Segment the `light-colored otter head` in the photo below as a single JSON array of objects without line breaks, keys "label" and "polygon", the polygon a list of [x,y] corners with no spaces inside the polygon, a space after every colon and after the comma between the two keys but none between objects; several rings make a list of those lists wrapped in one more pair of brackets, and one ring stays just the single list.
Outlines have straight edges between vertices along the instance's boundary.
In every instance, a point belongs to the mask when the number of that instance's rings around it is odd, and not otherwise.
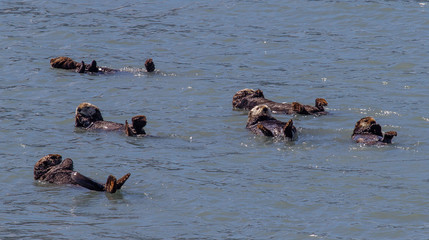
[{"label": "light-colored otter head", "polygon": [[35,164],[34,169],[34,179],[37,180],[39,179],[45,174],[53,167],[56,166],[62,162],[62,156],[58,154],[50,154],[43,157]]},{"label": "light-colored otter head", "polygon": [[378,135],[377,133],[380,132],[381,134],[381,127],[378,125],[373,117],[364,117],[357,122],[354,129],[353,134],[370,133],[372,133]]},{"label": "light-colored otter head", "polygon": [[94,122],[99,121],[103,121],[103,119],[100,111],[98,107],[90,103],[85,102],[80,104],[79,105],[76,109],[75,114],[75,126],[78,127],[83,127],[85,128],[89,126]]},{"label": "light-colored otter head", "polygon": [[249,111],[248,116],[247,126],[257,123],[258,121],[269,120],[273,119],[271,110],[270,109],[267,105],[263,104],[265,105],[260,105],[256,106]]},{"label": "light-colored otter head", "polygon": [[249,98],[264,98],[264,94],[263,94],[262,90],[259,89],[255,90],[246,88],[239,91],[233,96],[233,99],[232,104],[234,108],[241,108],[245,107],[247,103]]}]

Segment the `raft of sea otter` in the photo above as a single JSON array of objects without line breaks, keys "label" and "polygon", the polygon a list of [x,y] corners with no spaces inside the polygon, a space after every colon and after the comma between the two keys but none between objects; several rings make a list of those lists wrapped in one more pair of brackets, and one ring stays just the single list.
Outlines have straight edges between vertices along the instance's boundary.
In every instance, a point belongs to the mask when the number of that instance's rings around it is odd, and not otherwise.
[{"label": "raft of sea otter", "polygon": [[[292,118],[287,122],[280,121],[273,117],[272,114],[292,114],[313,115],[318,116],[327,114],[324,107],[328,105],[327,101],[322,98],[315,98],[315,106],[305,105],[297,102],[289,103],[278,103],[265,98],[263,92],[259,89],[255,90],[251,89],[243,89],[235,93],[232,102],[233,109],[249,110],[246,126],[248,130],[257,135],[277,138],[289,140],[296,140],[298,136]],[[69,158],[62,160],[62,156],[58,154],[50,154],[41,158],[34,166],[34,179],[59,184],[72,184],[81,186],[91,190],[113,193],[120,189],[130,176],[130,172],[118,179],[112,175],[108,176],[106,183],[104,184],[99,183],[90,178],[83,175],[73,170],[73,161]],[[130,125],[126,119],[124,124],[107,121],[104,120],[98,107],[90,103],[83,103],[78,105],[75,112],[75,126],[87,130],[117,131],[122,132],[128,136],[146,136],[144,128],[147,122],[146,116],[142,115],[138,115],[133,117]],[[356,122],[351,138],[354,142],[370,145],[382,145],[392,143],[392,138],[398,134],[394,131],[382,132],[381,127],[372,117],[365,117]],[[68,57],[57,57],[50,60],[51,67],[56,68],[72,70],[78,73],[112,73],[119,72],[120,70],[97,66],[97,62],[93,60],[90,65],[83,62],[85,61],[77,62]],[[145,60],[145,68],[147,72],[151,72],[155,71],[155,65],[152,59]]]}]

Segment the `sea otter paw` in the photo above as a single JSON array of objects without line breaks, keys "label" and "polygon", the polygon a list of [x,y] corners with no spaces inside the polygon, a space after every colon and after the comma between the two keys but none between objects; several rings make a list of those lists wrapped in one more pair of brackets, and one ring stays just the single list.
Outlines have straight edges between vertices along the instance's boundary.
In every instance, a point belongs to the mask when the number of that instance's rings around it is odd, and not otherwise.
[{"label": "sea otter paw", "polygon": [[268,129],[264,126],[262,124],[258,123],[257,126],[258,129],[261,130],[261,131],[265,136],[270,137],[274,137],[274,134]]},{"label": "sea otter paw", "polygon": [[147,72],[151,72],[155,71],[155,64],[154,64],[152,59],[148,59],[145,61],[145,65],[144,63]]},{"label": "sea otter paw", "polygon": [[392,138],[395,136],[397,136],[397,132],[395,131],[387,131],[389,132],[385,132],[382,142],[387,143],[392,143]]},{"label": "sea otter paw", "polygon": [[117,189],[121,189],[122,185],[127,181],[131,174],[129,173],[128,173],[116,181],[117,187]]},{"label": "sea otter paw", "polygon": [[293,124],[293,120],[291,119],[284,125],[283,130],[286,138],[287,137],[291,139],[294,139],[296,135],[296,129]]},{"label": "sea otter paw", "polygon": [[108,177],[105,185],[105,191],[111,193],[115,193],[117,189],[117,182],[116,178],[112,175],[108,175],[110,176]]}]

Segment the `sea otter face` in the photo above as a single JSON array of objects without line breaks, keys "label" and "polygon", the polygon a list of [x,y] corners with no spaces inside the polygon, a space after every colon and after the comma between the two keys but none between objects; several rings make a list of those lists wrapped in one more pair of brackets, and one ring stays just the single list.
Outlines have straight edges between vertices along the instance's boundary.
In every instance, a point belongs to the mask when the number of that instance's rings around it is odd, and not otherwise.
[{"label": "sea otter face", "polygon": [[62,156],[58,154],[50,154],[43,157],[35,164],[34,169],[34,177],[36,180],[40,178],[45,174],[53,167],[61,163],[62,161]]},{"label": "sea otter face", "polygon": [[360,119],[356,124],[353,133],[353,134],[366,133],[372,133],[378,135],[377,133],[380,132],[381,134],[381,127],[377,124],[376,123],[375,119],[371,117],[367,117]]},{"label": "sea otter face", "polygon": [[91,125],[91,123],[98,121],[103,121],[99,108],[93,104],[84,102],[79,105],[76,109],[75,116],[75,126],[78,127],[83,127],[85,128]]},{"label": "sea otter face", "polygon": [[50,154],[43,157],[35,164],[34,169],[34,177],[37,181],[38,179],[42,180],[45,180],[47,176],[48,177],[53,176],[59,172],[63,172],[66,170],[73,171],[73,162],[70,158],[66,158],[64,161],[60,161],[62,160],[62,156],[58,154]]},{"label": "sea otter face", "polygon": [[263,120],[272,119],[272,114],[270,108],[266,105],[258,105],[251,109],[248,114],[248,120],[247,124],[250,125]]},{"label": "sea otter face", "polygon": [[243,89],[237,92],[234,97],[240,98],[251,97],[264,97],[262,90],[258,89],[256,90],[245,88],[247,89]]},{"label": "sea otter face", "polygon": [[249,98],[264,98],[264,96],[262,90],[258,89],[257,90],[249,89],[246,88],[239,91],[233,96],[233,107],[240,108],[245,107],[247,103]]}]

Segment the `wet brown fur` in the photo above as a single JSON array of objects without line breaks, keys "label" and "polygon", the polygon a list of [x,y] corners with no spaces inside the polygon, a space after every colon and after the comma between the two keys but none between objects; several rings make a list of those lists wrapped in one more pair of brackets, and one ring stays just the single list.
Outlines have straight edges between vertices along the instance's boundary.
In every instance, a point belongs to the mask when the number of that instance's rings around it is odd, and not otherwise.
[{"label": "wet brown fur", "polygon": [[293,140],[297,139],[297,130],[293,124],[293,120],[291,119],[286,123],[278,120],[271,116],[271,111],[267,105],[258,105],[250,110],[246,127],[248,129],[255,134],[270,137],[274,137],[287,138]]},{"label": "wet brown fur", "polygon": [[75,69],[80,67],[81,65],[80,63],[76,62],[70,58],[68,57],[58,57],[50,60],[51,67],[55,68],[70,69]]},{"label": "wet brown fur", "polygon": [[[56,68],[72,70],[74,70],[79,73],[111,73],[118,72],[121,70],[104,67],[101,67],[97,66],[97,63],[94,59],[90,64],[86,64],[82,61],[83,62],[79,63],[68,57],[67,57],[62,56],[62,57],[51,58],[50,63],[51,67]],[[147,72],[151,72],[155,71],[155,64],[154,64],[152,59],[147,59],[145,62],[145,68]]]},{"label": "wet brown fur", "polygon": [[369,145],[380,144],[388,144],[392,143],[392,138],[397,135],[397,131],[390,131],[383,133],[380,125],[376,123],[375,119],[371,117],[364,117],[357,122],[354,129],[351,137],[355,142]]},{"label": "wet brown fur", "polygon": [[43,157],[37,162],[34,167],[34,179],[37,180],[44,181],[57,184],[68,184],[79,185],[88,189],[98,191],[105,191],[113,193],[120,189],[125,182],[129,178],[130,172],[118,180],[114,176],[110,175],[107,180],[105,185],[99,183],[89,178],[84,176],[73,169],[73,162],[71,158],[67,158],[62,162],[62,156],[58,154],[50,154]]},{"label": "wet brown fur", "polygon": [[104,121],[100,111],[98,107],[90,103],[85,102],[80,104],[76,109],[75,114],[75,127],[81,127],[88,130],[94,130],[117,131],[122,131],[128,136],[143,136],[147,134],[143,128],[147,123],[147,118],[143,115],[138,115],[133,117],[131,126],[127,123],[129,122],[125,120],[125,124],[117,123],[108,121]]},{"label": "wet brown fur", "polygon": [[292,114],[315,115],[322,115],[328,113],[324,111],[324,106],[327,106],[328,104],[326,100],[322,98],[316,98],[315,102],[315,106],[305,105],[301,104],[297,102],[289,103],[280,103],[269,100],[264,97],[262,90],[258,89],[256,91],[252,89],[243,89],[234,94],[232,104],[234,109],[242,109],[249,110],[258,105],[265,104],[270,108],[273,113]]}]

